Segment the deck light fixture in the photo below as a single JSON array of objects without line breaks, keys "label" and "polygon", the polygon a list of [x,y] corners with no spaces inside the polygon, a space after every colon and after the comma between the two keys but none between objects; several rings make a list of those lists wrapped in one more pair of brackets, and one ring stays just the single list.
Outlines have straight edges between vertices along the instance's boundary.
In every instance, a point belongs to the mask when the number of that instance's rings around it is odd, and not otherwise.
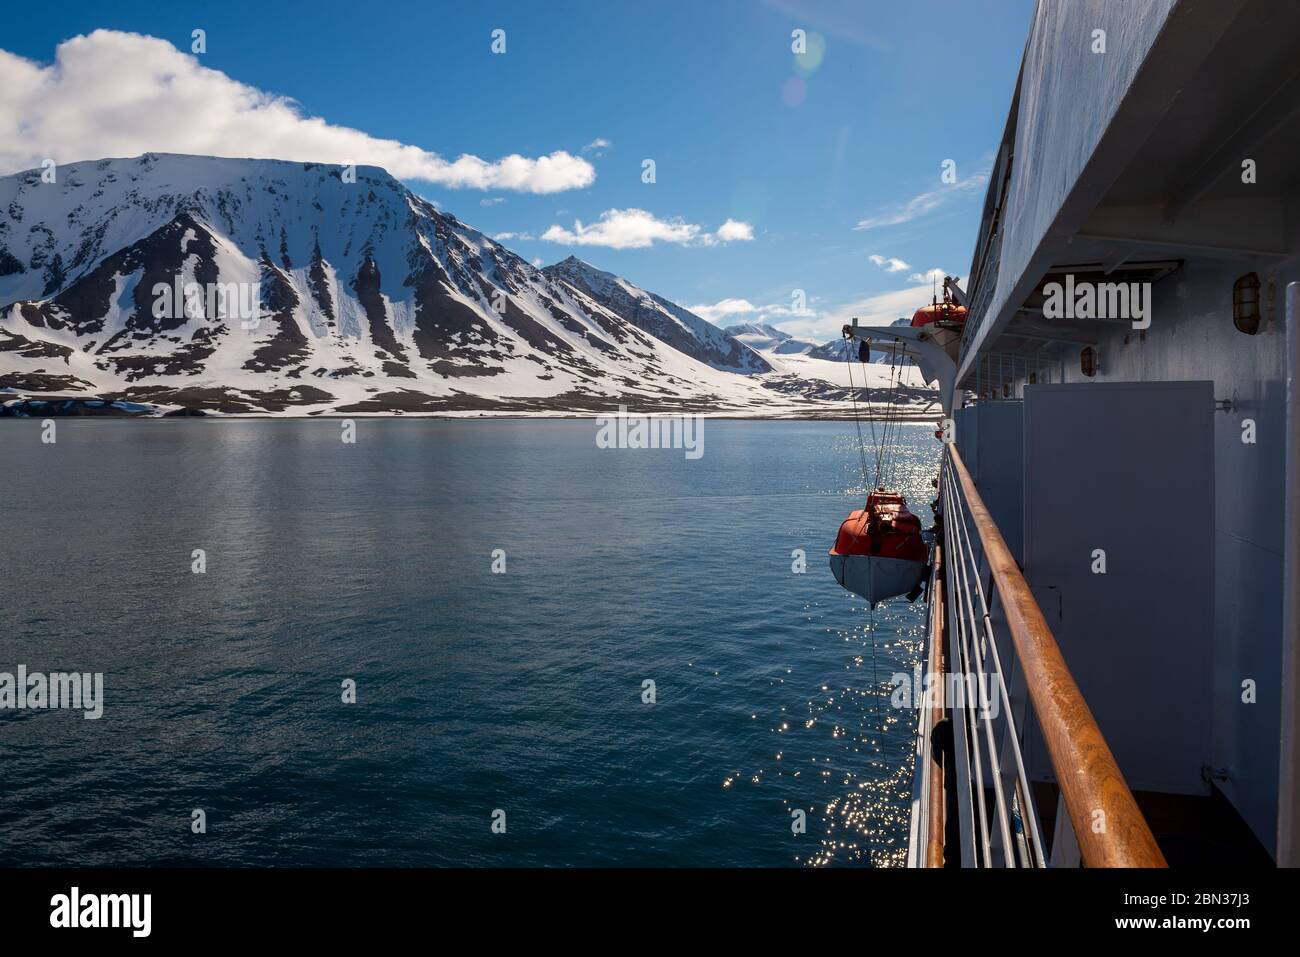
[{"label": "deck light fixture", "polygon": [[1257,273],[1251,272],[1240,277],[1234,282],[1232,302],[1234,326],[1241,332],[1251,336],[1257,334],[1260,322],[1260,281]]},{"label": "deck light fixture", "polygon": [[1087,346],[1080,352],[1080,367],[1083,375],[1090,378],[1095,377],[1097,370],[1097,351],[1091,346]]}]

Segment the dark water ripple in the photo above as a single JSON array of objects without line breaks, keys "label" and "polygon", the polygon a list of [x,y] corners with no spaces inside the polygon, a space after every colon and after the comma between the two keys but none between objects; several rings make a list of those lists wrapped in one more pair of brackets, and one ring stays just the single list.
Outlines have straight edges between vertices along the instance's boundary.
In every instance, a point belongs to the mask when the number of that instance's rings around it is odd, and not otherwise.
[{"label": "dark water ripple", "polygon": [[[343,445],[331,421],[60,421],[56,445],[41,445],[36,421],[0,426],[4,487],[0,508],[6,563],[0,586],[0,669],[104,671],[106,712],[98,722],[67,712],[0,711],[0,864],[469,865],[897,865],[906,842],[911,714],[888,708],[889,675],[909,670],[921,651],[922,607],[893,601],[874,612],[834,584],[824,556],[839,522],[865,495],[855,440],[845,423],[708,422],[704,458],[688,462],[680,452],[597,450],[592,421],[515,422],[360,421],[357,445]],[[905,427],[899,483],[927,522],[935,453],[927,427]],[[507,550],[507,575],[490,574],[492,548]],[[357,680],[358,704],[340,702],[341,679]],[[192,548],[207,550],[207,574],[190,573]],[[206,810],[207,834],[190,833],[191,809]],[[807,550],[808,574],[790,573],[794,548]],[[808,833],[791,833],[791,809],[807,811]],[[493,809],[507,811],[507,834],[490,833]],[[641,703],[642,680],[656,681],[658,703]]]}]

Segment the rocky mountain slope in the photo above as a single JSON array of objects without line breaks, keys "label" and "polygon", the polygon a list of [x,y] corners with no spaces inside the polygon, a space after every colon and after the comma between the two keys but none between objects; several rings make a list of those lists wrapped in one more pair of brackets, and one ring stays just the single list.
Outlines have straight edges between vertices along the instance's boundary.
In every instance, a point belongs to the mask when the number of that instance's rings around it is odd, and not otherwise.
[{"label": "rocky mountain slope", "polygon": [[670,301],[636,287],[627,280],[597,269],[571,255],[565,260],[542,269],[547,276],[566,285],[573,294],[590,299],[682,353],[718,369],[748,373],[773,371],[771,365],[757,353],[723,330]]},{"label": "rocky mountain slope", "polygon": [[604,412],[623,404],[633,410],[775,415],[835,413],[848,394],[821,383],[794,381],[752,348],[675,304],[573,258],[541,270],[406,188],[383,170],[273,161],[148,154],[61,166],[52,184],[33,171],[0,178],[0,395],[104,401],[134,408],[299,414],[434,413],[439,414]]}]

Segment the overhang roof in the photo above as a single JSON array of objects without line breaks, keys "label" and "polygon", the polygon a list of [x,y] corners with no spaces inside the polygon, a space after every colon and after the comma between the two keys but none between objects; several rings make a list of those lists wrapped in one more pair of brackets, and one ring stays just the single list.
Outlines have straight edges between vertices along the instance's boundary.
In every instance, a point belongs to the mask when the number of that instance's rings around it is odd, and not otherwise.
[{"label": "overhang roof", "polygon": [[[999,161],[1007,155],[1006,175],[991,178],[969,291],[972,308],[958,379],[970,377],[983,355],[1025,350],[1015,336],[1049,276],[1073,272],[1152,279],[1173,264],[1195,259],[1290,257],[1300,248],[1297,191],[1300,186],[1300,63],[1295,54],[1295,38],[1300,35],[1300,4],[1260,0],[1142,0],[1121,4],[1039,0]],[[1095,335],[1095,329],[1058,329],[1063,342]],[[1242,183],[1242,160],[1255,160],[1257,183]],[[1091,52],[1094,29],[1106,29],[1106,53]]]}]

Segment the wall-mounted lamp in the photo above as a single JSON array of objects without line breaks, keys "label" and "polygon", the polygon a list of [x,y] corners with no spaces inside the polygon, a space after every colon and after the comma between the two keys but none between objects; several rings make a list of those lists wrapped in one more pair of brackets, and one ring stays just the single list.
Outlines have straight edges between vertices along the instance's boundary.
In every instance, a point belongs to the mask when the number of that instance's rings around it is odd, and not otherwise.
[{"label": "wall-mounted lamp", "polygon": [[1097,351],[1091,346],[1085,346],[1080,353],[1080,367],[1083,375],[1090,378],[1095,377],[1098,371],[1097,358]]},{"label": "wall-mounted lamp", "polygon": [[1238,278],[1233,285],[1233,295],[1232,302],[1234,326],[1240,331],[1249,335],[1257,334],[1260,323],[1260,280],[1256,273],[1252,272]]}]

